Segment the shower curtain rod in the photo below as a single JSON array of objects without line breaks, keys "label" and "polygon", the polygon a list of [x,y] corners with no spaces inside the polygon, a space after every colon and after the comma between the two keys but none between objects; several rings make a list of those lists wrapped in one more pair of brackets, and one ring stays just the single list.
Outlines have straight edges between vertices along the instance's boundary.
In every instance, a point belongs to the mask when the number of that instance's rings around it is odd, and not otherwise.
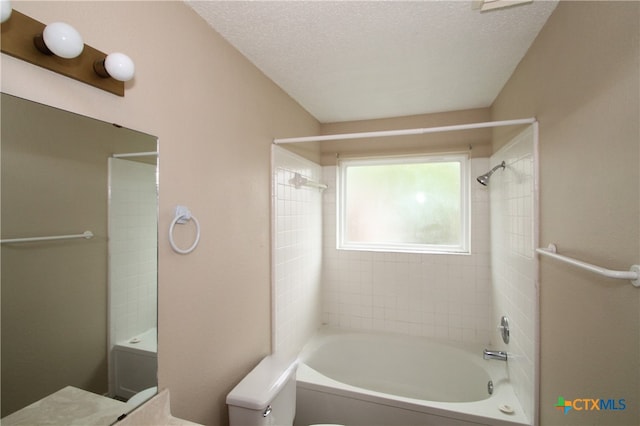
[{"label": "shower curtain rod", "polygon": [[506,126],[514,125],[531,124],[536,123],[536,117],[531,118],[486,122],[425,128],[407,129],[401,130],[379,131],[341,134],[287,138],[277,138],[272,141],[275,145],[279,144],[307,142],[354,139],[395,136],[414,135],[443,132]]},{"label": "shower curtain rod", "polygon": [[157,151],[154,151],[150,152],[138,152],[132,153],[112,154],[113,159],[114,158],[124,158],[131,157],[152,156],[158,156],[158,152]]}]

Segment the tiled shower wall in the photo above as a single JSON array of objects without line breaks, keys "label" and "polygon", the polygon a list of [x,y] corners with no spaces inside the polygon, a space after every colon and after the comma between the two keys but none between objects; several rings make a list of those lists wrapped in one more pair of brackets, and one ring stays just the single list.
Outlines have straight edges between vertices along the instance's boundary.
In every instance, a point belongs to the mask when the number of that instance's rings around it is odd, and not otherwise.
[{"label": "tiled shower wall", "polygon": [[322,195],[319,189],[307,187],[297,187],[290,182],[296,172],[310,180],[321,181],[321,167],[282,148],[274,146],[272,151],[273,159],[273,187],[272,191],[273,231],[273,307],[272,311],[273,351],[281,354],[290,355],[296,354],[320,325],[322,241],[322,220],[321,211]]},{"label": "tiled shower wall", "polygon": [[[323,323],[346,328],[392,332],[450,339],[456,341],[489,343],[494,326],[492,320],[492,296],[490,258],[490,227],[488,189],[474,181],[471,186],[471,255],[386,253],[336,250],[336,166],[323,167],[323,178],[329,186],[323,196],[323,304],[322,317]],[[489,159],[471,159],[471,177],[485,173],[488,169]]]},{"label": "tiled shower wall", "polygon": [[109,246],[110,336],[111,344],[137,335],[157,325],[157,201],[156,166],[128,160],[110,158]]},{"label": "tiled shower wall", "polygon": [[535,147],[533,127],[529,127],[491,157],[491,167],[505,161],[506,168],[495,173],[490,182],[491,222],[492,271],[494,287],[494,314],[492,323],[498,325],[501,315],[506,315],[510,322],[510,343],[506,346],[497,332],[492,337],[493,346],[508,350],[509,356],[508,366],[510,379],[526,414],[531,418],[534,408],[537,302],[536,282],[537,278],[537,264],[535,252],[537,241],[535,198]]},{"label": "tiled shower wall", "polygon": [[[321,323],[352,329],[394,332],[485,344],[508,350],[510,377],[525,411],[530,417],[534,410],[536,295],[536,262],[534,254],[537,231],[535,227],[535,166],[532,130],[528,129],[492,157],[471,160],[471,179],[505,160],[508,167],[493,174],[489,188],[472,181],[471,190],[471,255],[384,253],[336,250],[336,168],[332,166],[321,167],[280,148],[274,147],[274,295],[274,350],[296,353]],[[296,172],[329,185],[322,194],[314,189],[296,189],[289,181]],[[511,344],[503,345],[496,329],[501,315],[508,315],[511,321]]]}]

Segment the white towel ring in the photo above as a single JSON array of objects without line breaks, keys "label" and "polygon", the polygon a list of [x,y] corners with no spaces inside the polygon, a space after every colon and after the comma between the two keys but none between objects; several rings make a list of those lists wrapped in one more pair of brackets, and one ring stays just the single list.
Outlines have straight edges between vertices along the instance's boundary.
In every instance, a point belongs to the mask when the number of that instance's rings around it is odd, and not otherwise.
[{"label": "white towel ring", "polygon": [[[200,226],[199,222],[196,217],[192,215],[188,208],[184,206],[176,206],[176,214],[170,225],[169,230],[169,241],[171,246],[174,251],[180,254],[189,254],[195,249],[199,242],[200,238]],[[194,243],[189,247],[185,249],[179,248],[175,243],[173,236],[174,228],[176,224],[183,224],[190,220],[193,220],[196,227],[196,237]]]}]

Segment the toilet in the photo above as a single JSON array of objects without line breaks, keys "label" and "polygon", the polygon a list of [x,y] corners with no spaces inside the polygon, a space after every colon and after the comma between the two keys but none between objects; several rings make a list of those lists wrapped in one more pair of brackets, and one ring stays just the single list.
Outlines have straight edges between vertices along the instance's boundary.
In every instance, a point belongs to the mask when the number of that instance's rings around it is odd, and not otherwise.
[{"label": "toilet", "polygon": [[275,355],[271,355],[266,357],[250,372],[234,388],[227,396],[226,401],[228,408],[230,426],[289,426],[293,425],[296,407],[296,378],[297,360],[284,359]]}]

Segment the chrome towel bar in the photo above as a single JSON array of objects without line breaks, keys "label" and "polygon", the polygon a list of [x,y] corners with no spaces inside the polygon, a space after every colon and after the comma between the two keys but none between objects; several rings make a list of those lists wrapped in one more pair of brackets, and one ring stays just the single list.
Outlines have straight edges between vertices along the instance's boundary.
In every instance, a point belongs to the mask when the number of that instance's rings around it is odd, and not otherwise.
[{"label": "chrome towel bar", "polygon": [[549,244],[548,248],[537,248],[536,252],[542,255],[547,256],[592,272],[602,276],[610,278],[631,280],[632,285],[636,287],[640,287],[640,265],[636,264],[631,266],[629,271],[620,271],[608,269],[585,262],[561,255],[557,253],[557,248],[555,244]]}]

